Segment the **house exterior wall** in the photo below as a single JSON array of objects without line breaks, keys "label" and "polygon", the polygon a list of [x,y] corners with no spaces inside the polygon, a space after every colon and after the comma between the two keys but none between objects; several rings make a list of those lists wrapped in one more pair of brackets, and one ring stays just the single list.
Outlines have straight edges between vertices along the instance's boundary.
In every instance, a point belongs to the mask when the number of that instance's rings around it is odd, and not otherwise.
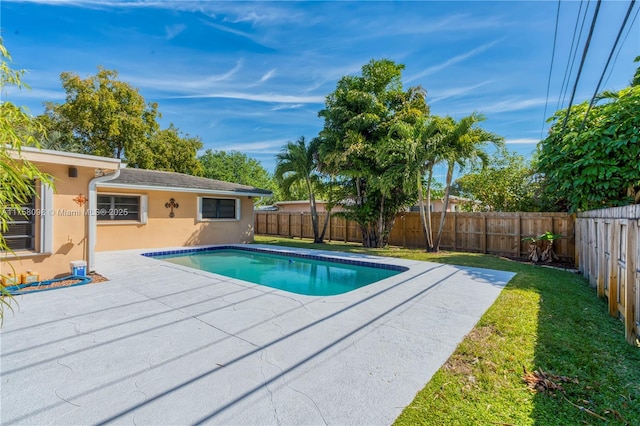
[{"label": "house exterior wall", "polygon": [[[52,175],[54,182],[54,191],[50,205],[46,210],[42,199],[37,198],[33,212],[35,216],[35,251],[17,251],[17,258],[8,253],[0,253],[0,273],[4,275],[11,273],[21,274],[29,270],[39,273],[42,280],[69,275],[70,271],[70,261],[87,259],[88,247],[87,236],[88,216],[84,213],[88,205],[80,206],[73,199],[81,195],[88,198],[88,189],[89,183],[95,176],[95,169],[101,166],[105,169],[114,168],[114,164],[110,162],[90,164],[86,166],[72,164],[77,170],[77,177],[73,178],[68,177],[70,164],[59,164],[48,162],[46,155],[40,155],[36,157],[39,161],[35,161],[27,156],[42,172]],[[41,252],[41,244],[44,238],[50,238],[50,250]],[[46,222],[44,216],[49,216]]]},{"label": "house exterior wall", "polygon": [[[115,194],[133,194],[147,197],[147,223],[98,222],[96,251],[124,250],[129,249],[216,244],[241,243],[252,242],[254,233],[253,212],[253,198],[245,196],[222,196],[206,194],[164,191],[144,191],[132,189],[98,188],[98,195]],[[240,200],[240,219],[203,220],[198,222],[198,196],[217,198],[230,198]],[[170,209],[164,206],[173,198],[180,207],[174,209],[174,218],[169,217]]]},{"label": "house exterior wall", "polygon": [[[310,205],[309,201],[304,201],[296,202],[290,201],[288,202],[282,202],[276,203],[277,208],[278,206],[278,211],[282,212],[305,213],[310,213]],[[325,212],[324,203],[320,202],[316,204],[316,209],[318,213]]]},{"label": "house exterior wall", "polygon": [[[277,207],[279,212],[296,213],[310,213],[310,202],[307,200],[302,200],[298,201],[290,201],[280,202],[274,203]],[[327,202],[321,201],[316,201],[316,209],[317,213],[325,213],[326,211],[325,207]],[[331,210],[335,213],[342,210],[341,206],[337,205]]]}]

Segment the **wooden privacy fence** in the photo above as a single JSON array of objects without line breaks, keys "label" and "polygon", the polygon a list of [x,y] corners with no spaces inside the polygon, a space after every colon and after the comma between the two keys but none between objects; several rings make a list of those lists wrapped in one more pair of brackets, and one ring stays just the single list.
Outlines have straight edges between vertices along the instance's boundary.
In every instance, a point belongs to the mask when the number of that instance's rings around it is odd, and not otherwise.
[{"label": "wooden privacy fence", "polygon": [[[451,212],[446,215],[443,235],[440,247],[445,250],[475,252],[516,257],[527,257],[530,244],[521,240],[526,237],[536,237],[547,231],[564,237],[554,242],[555,253],[563,260],[573,261],[575,248],[574,231],[574,217],[566,213],[473,213]],[[260,235],[274,235],[288,237],[313,238],[313,233],[310,213],[276,212],[255,212],[255,234]],[[389,237],[389,245],[411,248],[426,247],[419,212],[406,212],[398,215]],[[329,241],[362,242],[362,236],[355,222],[332,215],[324,238]],[[432,213],[432,225],[436,233],[441,213]],[[319,223],[323,224],[326,213],[319,213]]]},{"label": "wooden privacy fence", "polygon": [[609,314],[624,321],[626,340],[633,345],[640,333],[640,204],[624,207],[604,209],[578,213],[576,221],[576,254],[580,271],[597,290],[598,296],[608,298]]}]

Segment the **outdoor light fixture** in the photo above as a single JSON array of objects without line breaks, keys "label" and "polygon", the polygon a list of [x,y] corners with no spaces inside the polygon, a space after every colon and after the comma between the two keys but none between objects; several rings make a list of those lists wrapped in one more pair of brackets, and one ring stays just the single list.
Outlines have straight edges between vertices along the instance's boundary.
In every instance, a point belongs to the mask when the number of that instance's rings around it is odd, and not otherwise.
[{"label": "outdoor light fixture", "polygon": [[77,178],[78,174],[78,171],[76,167],[69,167],[68,172],[68,176],[71,178]]}]

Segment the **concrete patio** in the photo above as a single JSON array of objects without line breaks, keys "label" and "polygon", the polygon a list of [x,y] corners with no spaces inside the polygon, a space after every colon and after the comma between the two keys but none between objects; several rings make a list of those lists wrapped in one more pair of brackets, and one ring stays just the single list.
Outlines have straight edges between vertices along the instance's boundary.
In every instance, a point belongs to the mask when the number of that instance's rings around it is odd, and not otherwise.
[{"label": "concrete patio", "polygon": [[[390,424],[447,359],[514,274],[508,272],[322,251],[326,256],[343,256],[408,266],[409,271],[339,296],[316,297],[293,294],[140,256],[141,250],[98,253],[96,271],[109,278],[109,282],[18,296],[14,314],[7,310],[1,332],[1,424],[358,424]],[[282,247],[283,251],[305,251]]]}]

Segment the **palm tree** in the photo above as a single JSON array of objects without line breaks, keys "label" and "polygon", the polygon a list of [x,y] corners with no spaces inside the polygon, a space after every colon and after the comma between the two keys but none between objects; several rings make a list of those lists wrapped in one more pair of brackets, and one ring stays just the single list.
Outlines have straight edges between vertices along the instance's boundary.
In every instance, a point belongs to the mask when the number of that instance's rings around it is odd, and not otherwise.
[{"label": "palm tree", "polygon": [[[431,187],[434,165],[440,161],[438,146],[442,139],[439,126],[441,118],[436,116],[429,117],[427,112],[413,122],[401,120],[394,122],[390,129],[390,139],[397,141],[392,147],[397,151],[401,151],[400,157],[401,161],[397,161],[397,152],[383,153],[388,160],[385,166],[388,168],[396,166],[402,167],[404,172],[402,182],[396,180],[395,185],[417,185],[417,193],[423,234],[427,247],[433,247],[433,240],[431,226],[431,213],[429,209],[425,209],[425,203],[430,206],[431,194]],[[426,197],[425,194],[425,179],[426,181]]]},{"label": "palm tree", "polygon": [[275,177],[282,187],[285,194],[289,194],[293,185],[300,184],[304,186],[309,197],[313,232],[315,243],[322,243],[329,216],[329,212],[327,212],[322,233],[319,230],[317,209],[316,208],[316,190],[321,183],[321,177],[317,169],[317,159],[318,147],[320,142],[318,138],[315,138],[307,145],[304,137],[300,137],[296,142],[289,141],[279,154],[276,157],[277,162],[275,172]]},{"label": "palm tree", "polygon": [[440,126],[441,138],[440,142],[441,158],[447,165],[447,170],[443,211],[440,220],[438,232],[432,247],[432,251],[438,251],[442,236],[451,187],[451,182],[456,164],[463,168],[469,162],[480,160],[484,166],[488,161],[488,155],[484,148],[488,141],[498,146],[503,146],[503,137],[476,126],[486,118],[482,114],[473,113],[457,121],[451,117],[443,118]]}]

